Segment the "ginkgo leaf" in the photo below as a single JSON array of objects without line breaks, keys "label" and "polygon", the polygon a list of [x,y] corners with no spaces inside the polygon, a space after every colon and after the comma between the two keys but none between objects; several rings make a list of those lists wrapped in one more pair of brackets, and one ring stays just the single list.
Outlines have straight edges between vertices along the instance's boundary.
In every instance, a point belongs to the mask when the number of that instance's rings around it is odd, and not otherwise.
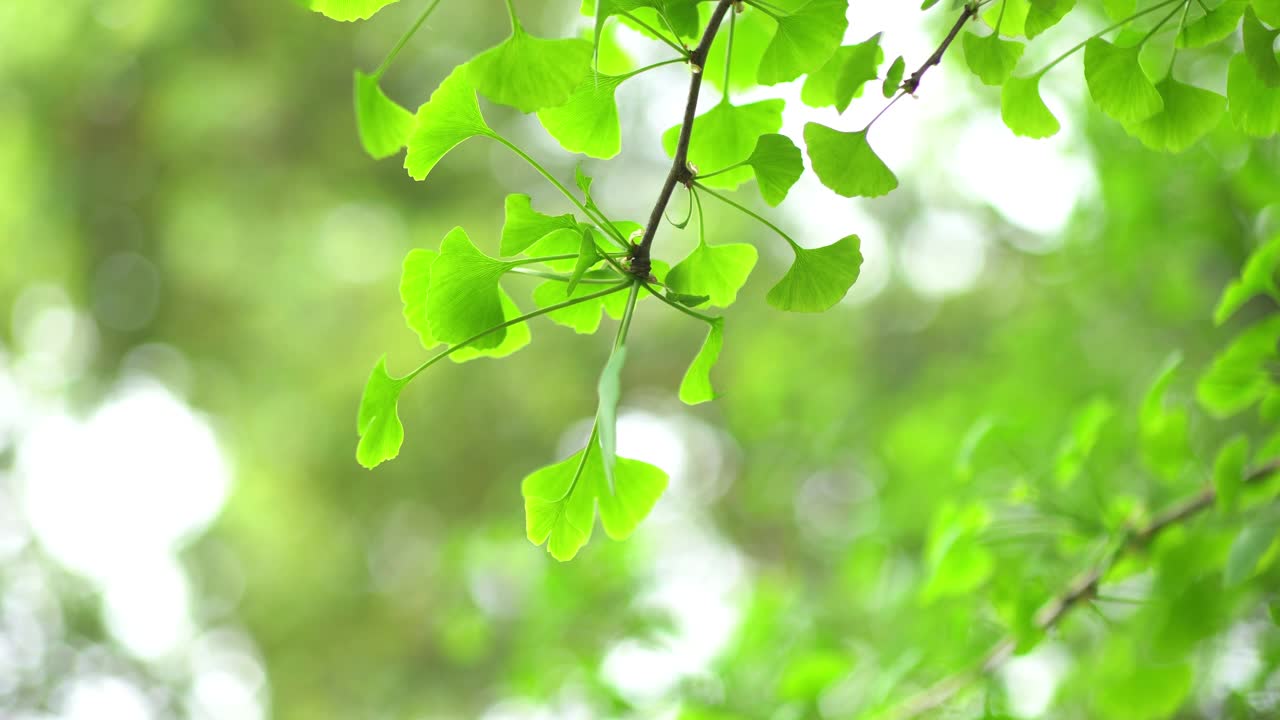
[{"label": "ginkgo leaf", "polygon": [[878,197],[886,194],[898,186],[898,180],[891,170],[883,163],[868,143],[866,130],[851,132],[841,132],[817,123],[811,122],[805,125],[804,136],[812,168],[824,185],[845,197]]},{"label": "ginkgo leaf", "polygon": [[858,278],[862,261],[860,250],[860,240],[857,235],[850,235],[830,245],[811,249],[794,246],[795,260],[783,278],[767,293],[766,301],[779,310],[801,312],[824,312],[842,299]]},{"label": "ginkgo leaf", "polygon": [[1280,0],[1253,0],[1252,7],[1259,19],[1268,25],[1274,27],[1280,27]]},{"label": "ginkgo leaf", "polygon": [[808,74],[802,87],[801,99],[806,105],[817,108],[833,106],[842,114],[854,98],[861,96],[865,84],[877,78],[879,66],[884,60],[884,53],[879,43],[881,34],[877,33],[861,43],[839,47],[829,60],[819,69]]},{"label": "ginkgo leaf", "polygon": [[903,57],[899,55],[893,62],[886,73],[882,86],[882,93],[884,97],[891,98],[897,93],[901,86],[905,70],[905,61]]},{"label": "ginkgo leaf", "polygon": [[432,334],[428,318],[427,303],[430,280],[430,267],[438,256],[436,251],[424,249],[415,249],[406,255],[403,264],[399,290],[403,306],[403,315],[407,325],[417,334],[424,348],[430,349],[440,343]]},{"label": "ginkgo leaf", "polygon": [[481,114],[474,90],[467,77],[466,66],[459,66],[447,77],[433,93],[430,99],[418,109],[415,119],[414,128],[408,140],[405,166],[410,176],[417,180],[424,180],[435,165],[451,150],[463,141],[476,136],[495,136]]},{"label": "ginkgo leaf", "polygon": [[1155,86],[1148,78],[1139,61],[1140,47],[1120,48],[1100,38],[1094,38],[1085,43],[1084,70],[1087,86],[1094,101],[1103,112],[1122,123],[1131,123],[1149,118],[1163,108],[1163,101]]},{"label": "ginkgo leaf", "polygon": [[[612,317],[620,318],[626,295],[620,292],[606,297],[585,301],[548,313],[547,317],[556,323],[570,328],[580,334],[594,334],[601,324],[602,311],[609,312]],[[548,281],[535,288],[533,296],[535,304],[541,308],[549,307],[574,298],[578,298],[597,292],[601,289],[601,285],[594,283],[581,283],[571,293],[566,291],[567,283],[559,281]],[[609,270],[587,272],[585,278],[590,279],[611,279],[622,281],[617,274]],[[623,303],[618,303],[614,298],[620,298]]]},{"label": "ginkgo leaf", "polygon": [[1267,368],[1280,361],[1280,351],[1276,348],[1280,339],[1280,316],[1273,315],[1242,332],[1221,352],[1216,356],[1197,384],[1197,400],[1210,414],[1222,418],[1228,417],[1249,407],[1265,396],[1274,387]]},{"label": "ginkgo leaf", "polygon": [[1250,136],[1264,138],[1280,133],[1280,86],[1270,87],[1259,77],[1254,66],[1242,55],[1238,54],[1231,59],[1228,73],[1227,94],[1231,118],[1235,127]]},{"label": "ginkgo leaf", "polygon": [[[773,99],[737,106],[723,100],[710,110],[696,117],[691,133],[688,160],[702,171],[714,172],[742,162],[752,153],[760,135],[778,132],[782,125],[783,100]],[[708,186],[734,189],[752,177],[750,168],[740,167],[699,181]],[[674,126],[663,134],[663,144],[668,154],[674,156],[681,126]]]},{"label": "ginkgo leaf", "polygon": [[351,21],[368,19],[383,8],[399,0],[307,0],[307,6],[312,10],[320,13],[331,19],[342,21]]},{"label": "ginkgo leaf", "polygon": [[1218,506],[1224,511],[1228,512],[1235,509],[1236,502],[1243,488],[1249,454],[1249,442],[1247,436],[1238,435],[1222,447],[1215,459],[1213,470],[1213,482]]},{"label": "ginkgo leaf", "polygon": [[[573,215],[567,214],[551,216],[540,213],[532,209],[530,196],[522,194],[512,194],[507,196],[504,202],[505,218],[501,233],[500,251],[504,257],[513,256],[526,250],[551,233],[562,230],[576,232],[578,225]],[[571,241],[576,244],[576,237]],[[554,252],[546,254],[560,254]]]},{"label": "ginkgo leaf", "polygon": [[761,59],[756,80],[764,86],[793,80],[804,74],[822,68],[840,44],[848,24],[846,17],[849,0],[809,0],[790,12],[776,17],[777,28]]},{"label": "ginkgo leaf", "polygon": [[718,397],[711,382],[710,373],[718,359],[723,345],[723,318],[714,318],[709,324],[708,334],[682,379],[679,389],[679,399],[686,404],[694,405],[713,400]]},{"label": "ginkgo leaf", "polygon": [[1163,109],[1146,120],[1126,125],[1126,130],[1150,149],[1176,153],[1186,150],[1216,126],[1225,108],[1225,98],[1213,92],[1176,81],[1172,76],[1168,76],[1156,86],[1163,101]]},{"label": "ginkgo leaf", "polygon": [[1039,90],[1040,74],[1027,77],[1010,77],[1004,83],[1001,96],[1001,115],[1004,122],[1014,134],[1032,138],[1047,138],[1057,133],[1060,128],[1059,122],[1049,110],[1041,98]]},{"label": "ginkgo leaf", "polygon": [[1242,28],[1244,55],[1252,66],[1258,79],[1267,87],[1280,87],[1280,65],[1274,48],[1275,40],[1280,31],[1266,28],[1258,19],[1251,7],[1245,14]]},{"label": "ginkgo leaf", "polygon": [[[1266,294],[1280,302],[1280,288],[1277,284],[1277,273],[1280,269],[1280,235],[1253,251],[1246,261],[1239,278],[1232,281],[1224,290],[1214,312],[1214,321],[1216,325],[1222,325],[1241,307],[1255,295]],[[1233,59],[1232,72],[1236,73],[1238,60],[1241,72],[1248,72],[1249,68],[1238,55]],[[1280,88],[1272,91],[1280,97]],[[1280,117],[1276,117],[1276,122],[1280,123]],[[1229,79],[1229,97],[1231,92]]]},{"label": "ginkgo leaf", "polygon": [[621,150],[621,130],[615,94],[618,87],[624,78],[591,72],[577,87],[564,104],[539,110],[538,118],[543,126],[557,141],[566,150],[606,160],[616,155]]},{"label": "ginkgo leaf", "polygon": [[1002,39],[995,34],[980,36],[973,33],[964,33],[961,38],[967,64],[972,72],[986,85],[1000,85],[1011,75],[1026,46],[1022,43]]},{"label": "ginkgo leaf", "polygon": [[625,363],[626,346],[615,348],[602,370],[597,386],[598,404],[596,418],[596,425],[601,452],[601,462],[610,492],[614,489],[614,471],[617,459],[616,454],[617,432],[617,412],[621,394],[621,373]]},{"label": "ginkgo leaf", "polygon": [[[753,10],[727,16],[709,51],[702,71],[704,82],[723,91],[727,82],[732,90],[743,91],[757,86],[756,78],[761,60],[775,33],[776,23],[767,13]],[[728,56],[730,41],[729,25],[732,25],[732,52]],[[797,0],[784,0],[791,5],[797,4]],[[703,8],[710,11],[709,3],[702,3]],[[703,12],[704,18],[709,17],[709,12]]]},{"label": "ginkgo leaf", "polygon": [[409,378],[393,378],[387,373],[384,355],[378,362],[367,381],[358,410],[357,429],[360,438],[357,450],[357,460],[363,466],[370,469],[397,456],[403,441],[404,429],[397,413],[398,396]]},{"label": "ginkgo leaf", "polygon": [[1136,11],[1137,0],[1103,0],[1104,9],[1108,17],[1117,21],[1128,17]]},{"label": "ginkgo leaf", "polygon": [[594,231],[589,228],[584,228],[581,233],[581,239],[579,244],[578,255],[568,285],[568,292],[573,293],[583,276],[590,268],[601,260],[601,256],[597,248],[597,242]]},{"label": "ginkgo leaf", "polygon": [[690,295],[707,295],[712,306],[729,307],[736,299],[737,294],[757,262],[757,252],[754,246],[744,243],[709,245],[703,241],[683,260],[672,268],[666,279],[667,286],[678,292]]},{"label": "ginkgo leaf", "polygon": [[534,36],[523,30],[519,23],[514,23],[512,36],[475,57],[467,64],[471,81],[479,92],[493,102],[514,107],[526,113],[564,104],[591,68],[592,43],[579,39],[546,39]]},{"label": "ginkgo leaf", "polygon": [[1176,43],[1178,47],[1191,48],[1200,48],[1220,42],[1232,34],[1240,24],[1241,19],[1249,4],[1249,0],[1225,0],[1220,4],[1184,26],[1177,36]]},{"label": "ginkgo leaf", "polygon": [[[492,358],[496,359],[506,357],[529,345],[531,341],[531,331],[526,321],[506,326],[501,342],[493,347],[479,347],[473,344],[459,349],[449,355],[451,361],[458,364],[479,358]],[[498,292],[504,322],[509,322],[521,316],[522,312],[504,289],[500,288]]]},{"label": "ginkgo leaf", "polygon": [[1060,22],[1074,7],[1076,0],[1029,0],[1030,5],[1023,26],[1023,32],[1027,38],[1031,39]]},{"label": "ginkgo leaf", "polygon": [[381,159],[396,154],[407,142],[414,125],[414,114],[388,98],[379,86],[377,77],[369,76],[357,71],[354,77],[354,92],[357,129],[364,150],[375,159]]},{"label": "ginkgo leaf", "polygon": [[[427,311],[433,336],[445,343],[458,343],[500,324],[505,320],[498,283],[500,278],[510,268],[509,264],[490,258],[478,250],[462,228],[458,227],[450,231],[441,243],[439,255],[431,266]],[[478,349],[497,348],[506,337],[506,329],[500,329],[475,340],[471,347]]]},{"label": "ginkgo leaf", "polygon": [[[669,23],[672,30],[682,37],[692,37],[697,34],[699,21],[697,9],[697,0],[600,0],[595,3],[594,11],[595,23],[594,31],[597,45],[604,24],[608,17],[624,13],[642,15],[642,10],[647,9],[661,16],[660,26],[665,26]],[[584,14],[591,14],[590,0],[583,4]],[[641,33],[650,34],[640,26],[635,26]]]},{"label": "ginkgo leaf", "polygon": [[1001,0],[997,3],[992,3],[990,8],[981,16],[984,23],[994,31],[998,29],[1001,35],[1010,37],[1025,36],[1025,24],[1030,8],[1030,0]]},{"label": "ginkgo leaf", "polygon": [[522,492],[525,502],[527,538],[537,546],[546,543],[549,553],[559,561],[569,561],[587,542],[592,534],[596,505],[598,501],[602,525],[610,538],[620,540],[630,536],[651,510],[667,487],[668,476],[659,468],[640,461],[617,457],[612,491],[605,476],[598,444],[593,440],[586,448],[560,462],[533,472],[522,481]]},{"label": "ginkgo leaf", "polygon": [[803,173],[804,167],[801,150],[788,138],[782,134],[771,133],[760,136],[753,151],[745,162],[754,172],[762,198],[771,206],[776,207],[784,200],[789,190]]}]

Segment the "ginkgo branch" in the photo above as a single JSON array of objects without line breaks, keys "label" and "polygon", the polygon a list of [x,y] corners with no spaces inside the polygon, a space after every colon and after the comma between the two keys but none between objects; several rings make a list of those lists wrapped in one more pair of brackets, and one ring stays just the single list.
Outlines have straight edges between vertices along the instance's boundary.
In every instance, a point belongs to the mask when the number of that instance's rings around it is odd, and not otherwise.
[{"label": "ginkgo branch", "polygon": [[[1128,554],[1147,547],[1166,530],[1194,518],[1214,506],[1217,496],[1216,488],[1210,484],[1197,494],[1169,507],[1143,526],[1130,529],[1103,560],[1079,576],[1039,610],[1035,617],[1035,626],[1041,632],[1047,632],[1058,626],[1071,611],[1098,598],[1099,588],[1109,570]],[[962,672],[946,677],[907,700],[885,717],[895,720],[909,720],[941,706],[970,684],[996,670],[1012,657],[1017,644],[1016,638],[1009,634],[994,644],[976,665]],[[1256,467],[1242,479],[1245,485],[1259,484],[1280,472],[1280,457]]]},{"label": "ginkgo branch", "polygon": [[631,272],[639,277],[647,277],[651,269],[650,255],[652,243],[677,183],[691,179],[687,158],[706,59],[719,27],[734,0],[718,0],[699,43],[689,55],[691,74],[688,97],[671,168],[664,182],[649,218],[641,241],[632,255]]},{"label": "ginkgo branch", "polygon": [[956,21],[943,41],[923,65],[902,83],[901,90],[907,94],[914,94],[918,88],[924,76],[929,69],[940,64],[946,52],[967,22],[978,14],[978,3],[970,2],[965,4],[961,14]]}]

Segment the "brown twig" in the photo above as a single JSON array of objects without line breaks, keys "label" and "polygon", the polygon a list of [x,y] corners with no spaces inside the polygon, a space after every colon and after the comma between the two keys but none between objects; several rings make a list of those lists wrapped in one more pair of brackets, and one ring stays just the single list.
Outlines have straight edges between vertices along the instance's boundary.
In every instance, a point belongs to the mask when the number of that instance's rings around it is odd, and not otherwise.
[{"label": "brown twig", "polygon": [[924,64],[902,83],[901,88],[906,94],[914,94],[918,88],[926,72],[932,67],[940,64],[946,51],[954,41],[965,24],[978,13],[978,2],[967,2],[961,14],[944,40]]},{"label": "brown twig", "polygon": [[[1146,547],[1167,529],[1193,518],[1214,505],[1217,494],[1213,485],[1158,514],[1146,525],[1132,530],[1103,561],[1081,575],[1040,609],[1036,616],[1036,627],[1044,633],[1057,626],[1072,610],[1096,597],[1099,586],[1110,569],[1129,552]],[[1016,646],[1016,639],[1010,635],[997,642],[974,667],[944,678],[908,699],[885,717],[897,720],[909,720],[941,706],[969,684],[997,669],[1011,657]],[[1280,472],[1280,457],[1257,467],[1244,478],[1245,485],[1259,483]]]},{"label": "brown twig", "polygon": [[650,251],[655,235],[677,183],[688,183],[693,179],[688,164],[687,157],[707,55],[724,16],[735,0],[718,0],[701,39],[688,58],[691,74],[689,92],[672,165],[651,213],[641,241],[632,252],[630,267],[631,274],[647,279],[651,270]]}]

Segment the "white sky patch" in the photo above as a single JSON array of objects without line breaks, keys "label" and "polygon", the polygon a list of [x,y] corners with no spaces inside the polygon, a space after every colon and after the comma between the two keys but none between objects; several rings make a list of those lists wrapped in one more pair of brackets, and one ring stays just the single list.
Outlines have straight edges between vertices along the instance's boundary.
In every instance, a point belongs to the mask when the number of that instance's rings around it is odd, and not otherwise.
[{"label": "white sky patch", "polygon": [[923,296],[943,296],[968,290],[975,283],[985,263],[985,248],[984,229],[967,213],[930,210],[908,228],[900,256],[905,277],[910,286]]},{"label": "white sky patch", "polygon": [[73,680],[65,689],[65,694],[59,706],[58,720],[100,720],[107,718],[114,720],[151,720],[157,716],[145,694],[138,688],[126,680],[109,676],[90,676]]},{"label": "white sky patch", "polygon": [[1004,683],[1012,715],[1025,718],[1039,717],[1048,709],[1060,682],[1069,664],[1069,659],[1061,649],[1051,645],[1043,645],[1031,653],[1010,659],[999,672]]}]

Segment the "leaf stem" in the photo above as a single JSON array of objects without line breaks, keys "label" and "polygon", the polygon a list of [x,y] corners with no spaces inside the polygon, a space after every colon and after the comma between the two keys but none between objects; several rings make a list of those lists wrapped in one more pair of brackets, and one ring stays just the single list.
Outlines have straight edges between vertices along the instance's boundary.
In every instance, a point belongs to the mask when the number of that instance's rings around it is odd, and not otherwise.
[{"label": "leaf stem", "polygon": [[620,81],[624,81],[641,74],[657,68],[672,64],[685,62],[685,58],[674,58],[648,65],[626,73],[620,76]]},{"label": "leaf stem", "polygon": [[705,236],[705,220],[703,207],[697,191],[697,185],[690,190],[692,198],[697,209],[698,217],[699,243],[699,247],[706,245]]},{"label": "leaf stem", "polygon": [[1188,14],[1191,4],[1191,0],[1186,0],[1183,6],[1178,28],[1172,47],[1168,68],[1166,76],[1172,75],[1175,63],[1179,50],[1177,36],[1180,35],[1185,27]]},{"label": "leaf stem", "polygon": [[381,78],[401,51],[421,27],[436,8],[442,0],[433,0],[429,6],[423,11],[413,25],[402,36],[373,74],[375,81]]},{"label": "leaf stem", "polygon": [[657,39],[666,44],[686,58],[688,57],[689,51],[675,41],[668,38],[660,31],[654,28],[630,13],[624,11],[619,14],[631,21],[645,30]]},{"label": "leaf stem", "polygon": [[492,333],[504,328],[562,309],[612,294],[632,285],[632,280],[625,280],[601,291],[570,299],[560,303],[542,308],[506,321],[485,330],[450,347],[438,354],[430,358],[405,376],[396,379],[406,383],[428,368],[457,351]]},{"label": "leaf stem", "polygon": [[513,0],[506,0],[506,4],[510,20],[512,27],[513,33],[520,33],[523,29],[516,13]]},{"label": "leaf stem", "polygon": [[741,204],[699,183],[695,182],[695,186],[761,223],[773,231],[789,243],[793,249],[797,250],[801,249],[797,242],[772,222]]},{"label": "leaf stem", "polygon": [[615,353],[624,346],[635,310],[641,283],[640,279],[633,277],[631,281],[631,287],[629,296],[619,326],[615,339],[613,347],[613,352]]},{"label": "leaf stem", "polygon": [[747,4],[759,10],[769,16],[777,22],[781,16],[777,9],[771,10],[768,3],[759,2],[759,0],[746,0]]},{"label": "leaf stem", "polygon": [[[1154,11],[1184,0],[1163,0],[1163,1],[1135,13],[1101,30],[1086,38],[1050,62],[1040,70],[1032,75],[1032,77],[1042,76],[1058,64],[1084,47],[1090,41],[1124,26]],[[1155,28],[1158,30],[1163,21]],[[1146,38],[1137,45],[1144,43]]]},{"label": "leaf stem", "polygon": [[731,64],[734,41],[734,31],[737,12],[730,13],[730,18],[725,55],[725,64],[722,83],[723,85],[722,103],[728,103],[730,96],[730,84]]},{"label": "leaf stem", "polygon": [[[513,267],[510,272],[516,274],[542,278],[567,283],[571,281],[571,277],[563,274],[520,267]],[[588,278],[584,277],[577,281],[581,284],[615,284],[624,278]]]}]

